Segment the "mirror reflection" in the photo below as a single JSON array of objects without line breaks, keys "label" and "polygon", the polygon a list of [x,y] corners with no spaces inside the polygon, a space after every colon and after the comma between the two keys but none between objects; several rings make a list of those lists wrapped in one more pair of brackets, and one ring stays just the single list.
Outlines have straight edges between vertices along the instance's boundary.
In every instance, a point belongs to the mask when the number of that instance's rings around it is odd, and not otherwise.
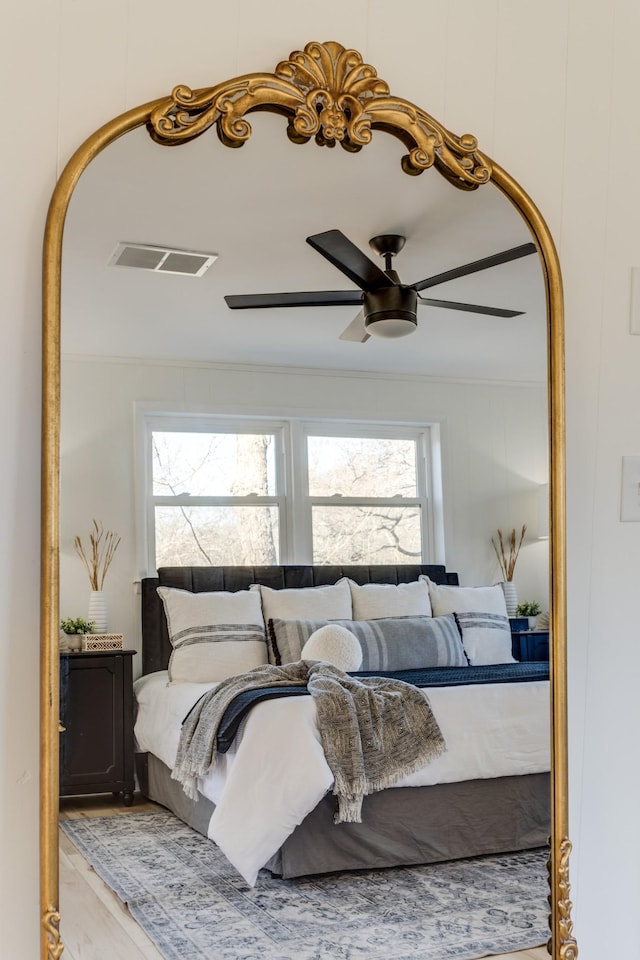
[{"label": "mirror reflection", "polygon": [[[99,526],[122,537],[104,579],[101,634],[121,636],[125,653],[67,654],[61,658],[62,736],[62,870],[79,850],[91,863],[97,846],[114,853],[123,835],[141,865],[177,844],[179,861],[197,838],[204,872],[213,871],[214,906],[188,915],[190,946],[226,957],[354,955],[366,939],[367,957],[389,956],[389,943],[403,942],[404,956],[439,956],[451,946],[437,932],[461,898],[483,890],[481,901],[464,912],[461,957],[540,946],[547,939],[545,843],[548,833],[548,638],[544,620],[514,621],[519,601],[548,610],[547,506],[548,440],[545,298],[538,257],[529,253],[464,272],[461,268],[531,243],[528,230],[513,207],[491,184],[472,192],[457,191],[433,170],[414,178],[401,173],[398,142],[380,133],[358,154],[289,143],[279,117],[254,115],[252,139],[240,150],[228,150],[209,134],[178,150],[163,150],[141,129],[112,144],[83,174],[70,205],[63,255],[60,615],[65,618],[89,617],[91,582],[73,544]],[[199,778],[197,804],[172,776],[183,720],[208,687],[249,670],[333,658],[312,643],[317,630],[336,621],[345,633],[328,632],[347,669],[383,676],[405,670],[497,670],[482,683],[440,681],[426,693],[447,749],[440,755],[436,736],[428,760],[364,800],[361,823],[333,823],[335,771],[317,751],[316,697],[278,697],[255,705],[208,778]],[[365,328],[361,308],[375,314],[381,290],[402,285],[431,302],[416,304],[417,327],[407,336],[389,339]],[[99,719],[115,710],[119,744],[130,741],[131,685],[135,680],[138,762],[135,796],[130,754],[123,760]],[[509,590],[501,588],[499,529],[508,566],[512,530],[519,551]],[[133,915],[164,957],[174,956],[177,940],[162,944],[148,918],[154,907]],[[468,856],[506,855],[484,881]],[[90,833],[91,814],[117,812],[99,842]],[[73,906],[64,902],[62,933],[73,951]],[[293,802],[280,796],[285,767],[294,769]],[[153,816],[158,849],[136,823]],[[443,913],[426,909],[436,890],[445,890]],[[302,581],[281,573],[290,564],[307,565]],[[533,664],[521,677],[513,660]],[[95,771],[104,755],[111,775]],[[174,885],[188,894],[182,872]],[[151,881],[131,868],[137,884]],[[490,915],[501,920],[486,934]]]}]

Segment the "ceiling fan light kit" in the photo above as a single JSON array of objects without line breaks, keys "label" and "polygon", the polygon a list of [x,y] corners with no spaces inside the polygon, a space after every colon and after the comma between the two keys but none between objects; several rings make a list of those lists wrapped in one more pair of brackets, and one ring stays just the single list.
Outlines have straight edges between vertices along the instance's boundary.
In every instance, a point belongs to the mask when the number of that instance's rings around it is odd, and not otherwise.
[{"label": "ceiling fan light kit", "polygon": [[409,287],[395,286],[380,291],[364,292],[363,301],[365,317],[365,327],[368,333],[384,338],[397,338],[405,336],[413,332],[417,326],[417,303],[418,299],[416,291]]}]

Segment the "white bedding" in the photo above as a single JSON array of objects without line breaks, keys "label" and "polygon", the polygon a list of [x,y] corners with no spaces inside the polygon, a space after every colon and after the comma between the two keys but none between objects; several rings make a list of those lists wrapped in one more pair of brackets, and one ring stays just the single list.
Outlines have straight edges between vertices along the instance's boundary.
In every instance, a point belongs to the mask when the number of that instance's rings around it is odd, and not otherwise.
[{"label": "white bedding", "polygon": [[[207,832],[251,887],[255,884],[259,869],[268,861],[297,826],[332,787],[333,779],[321,746],[312,697],[286,697],[262,702],[249,712],[230,751],[219,757],[214,771],[198,782],[198,790],[216,805]],[[396,786],[413,786],[543,772],[550,769],[549,681],[522,682],[431,688],[427,694],[447,745],[447,752],[426,767],[398,782]],[[143,676],[133,684],[138,704],[135,732],[138,750],[155,754],[168,767],[173,768],[183,719],[202,694],[217,684],[169,683],[166,671]]]}]

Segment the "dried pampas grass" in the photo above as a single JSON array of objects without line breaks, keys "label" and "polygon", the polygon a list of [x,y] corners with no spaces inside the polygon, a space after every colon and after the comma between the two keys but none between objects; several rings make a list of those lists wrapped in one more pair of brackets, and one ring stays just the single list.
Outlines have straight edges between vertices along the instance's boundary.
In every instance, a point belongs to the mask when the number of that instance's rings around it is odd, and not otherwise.
[{"label": "dried pampas grass", "polygon": [[99,591],[103,589],[105,578],[121,539],[119,535],[111,531],[104,531],[102,524],[93,519],[93,528],[89,535],[90,550],[86,551],[79,536],[74,537],[74,544],[76,551],[82,560],[89,576],[92,590]]},{"label": "dried pampas grass", "polygon": [[491,542],[495,552],[505,581],[509,582],[512,581],[515,568],[518,557],[525,535],[527,528],[524,523],[518,537],[515,527],[505,539],[500,529],[497,530],[497,538],[492,537]]}]

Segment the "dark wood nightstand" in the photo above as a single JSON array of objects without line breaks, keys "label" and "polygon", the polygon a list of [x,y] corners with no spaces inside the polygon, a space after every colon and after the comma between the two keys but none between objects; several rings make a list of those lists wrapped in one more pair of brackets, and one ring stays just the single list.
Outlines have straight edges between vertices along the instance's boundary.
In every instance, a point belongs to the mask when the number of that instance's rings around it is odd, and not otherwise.
[{"label": "dark wood nightstand", "polygon": [[132,659],[136,650],[116,650],[104,652],[61,653],[60,658],[60,707],[63,730],[60,737],[60,796],[109,792],[122,794],[125,805],[132,805],[134,789]]},{"label": "dark wood nightstand", "polygon": [[523,661],[549,661],[549,631],[541,631],[522,631],[520,632],[512,631],[512,654],[516,660]]}]

